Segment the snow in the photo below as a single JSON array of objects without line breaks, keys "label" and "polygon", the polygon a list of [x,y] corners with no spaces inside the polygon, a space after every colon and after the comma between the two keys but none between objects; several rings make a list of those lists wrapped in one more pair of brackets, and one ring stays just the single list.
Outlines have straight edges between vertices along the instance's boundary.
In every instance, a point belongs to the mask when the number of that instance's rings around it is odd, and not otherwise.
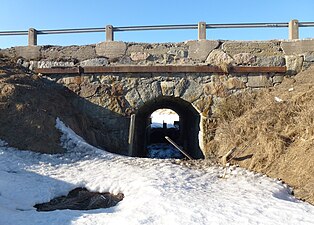
[{"label": "snow", "polygon": [[[178,224],[182,225],[201,224],[307,224],[312,225],[314,220],[314,206],[295,199],[290,193],[290,189],[280,181],[236,167],[230,167],[225,178],[221,178],[224,172],[224,168],[217,166],[207,166],[201,161],[195,166],[185,166],[180,160],[137,158],[125,157],[106,152],[89,145],[61,122],[57,119],[57,128],[63,132],[62,145],[67,149],[67,153],[60,155],[49,155],[17,150],[8,146],[1,140],[0,145],[0,225],[55,225],[119,224]],[[85,187],[92,191],[117,193],[122,192],[126,197],[113,208],[86,211],[60,210],[48,212],[38,212],[33,208],[34,204],[48,201],[55,197],[66,194],[75,187]]]},{"label": "snow", "polygon": [[157,144],[152,144],[148,146],[147,147],[148,153],[148,157],[151,158],[156,158],[160,159],[173,158],[181,159],[184,157],[182,153],[170,144],[163,143],[159,143]]}]

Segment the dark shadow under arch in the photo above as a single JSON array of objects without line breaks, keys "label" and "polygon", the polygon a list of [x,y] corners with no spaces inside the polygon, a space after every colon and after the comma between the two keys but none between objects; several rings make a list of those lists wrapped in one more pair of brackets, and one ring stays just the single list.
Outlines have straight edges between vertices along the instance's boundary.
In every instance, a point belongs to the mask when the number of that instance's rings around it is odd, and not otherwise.
[{"label": "dark shadow under arch", "polygon": [[146,157],[147,153],[146,147],[147,143],[147,128],[150,124],[150,116],[155,110],[163,108],[168,108],[173,110],[179,115],[180,119],[181,140],[184,150],[194,158],[196,159],[205,158],[199,146],[199,139],[198,135],[200,130],[200,117],[199,113],[195,110],[192,104],[180,98],[172,97],[162,96],[147,102],[141,107],[140,107],[135,116],[134,143],[131,152],[132,156]]}]

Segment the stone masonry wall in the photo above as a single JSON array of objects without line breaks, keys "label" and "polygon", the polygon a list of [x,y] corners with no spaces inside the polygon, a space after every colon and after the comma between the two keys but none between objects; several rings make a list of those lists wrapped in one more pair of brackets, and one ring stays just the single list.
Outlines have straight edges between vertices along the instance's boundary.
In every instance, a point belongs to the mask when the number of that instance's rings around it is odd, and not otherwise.
[{"label": "stone masonry wall", "polygon": [[258,88],[271,87],[281,82],[285,75],[294,75],[314,63],[314,40],[281,41],[215,41],[205,40],[180,43],[148,44],[141,43],[103,42],[95,45],[62,47],[58,46],[41,46],[19,47],[0,50],[0,54],[16,59],[17,63],[31,70],[36,68],[103,66],[130,65],[215,65],[225,69],[231,66],[287,66],[287,74],[267,73],[256,73],[230,74],[226,71],[225,75],[210,73],[120,73],[68,75],[53,74],[48,78],[67,87],[81,97],[76,103],[81,109],[100,123],[102,127],[100,133],[95,135],[100,146],[117,153],[127,154],[128,142],[129,116],[134,113],[147,102],[161,96],[168,96],[180,98],[191,103],[201,116],[199,140],[201,148],[208,141],[208,132],[206,122],[210,117],[212,108],[218,99],[247,88]]}]

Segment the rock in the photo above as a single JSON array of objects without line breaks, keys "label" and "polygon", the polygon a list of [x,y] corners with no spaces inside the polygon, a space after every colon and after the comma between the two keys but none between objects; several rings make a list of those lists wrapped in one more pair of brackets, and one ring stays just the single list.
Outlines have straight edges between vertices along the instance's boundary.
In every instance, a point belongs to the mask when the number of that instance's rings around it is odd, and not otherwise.
[{"label": "rock", "polygon": [[132,88],[134,89],[131,89],[125,94],[125,98],[127,102],[128,102],[130,106],[136,108],[138,107],[143,103],[141,98],[137,90],[135,89],[137,88]]},{"label": "rock", "polygon": [[206,63],[210,65],[214,65],[216,66],[223,67],[227,65],[231,65],[232,64],[234,60],[226,53],[221,50],[217,49],[215,49],[209,54],[206,60]]},{"label": "rock", "polygon": [[269,80],[267,76],[263,75],[248,75],[248,79],[247,86],[253,88],[270,87],[272,86],[272,82]]},{"label": "rock", "polygon": [[96,93],[97,89],[101,86],[98,84],[89,83],[85,83],[80,86],[81,91],[80,89],[80,96],[84,98],[87,98],[92,96]]},{"label": "rock", "polygon": [[84,67],[93,66],[104,66],[108,65],[108,61],[107,58],[95,58],[93,59],[88,59],[80,62],[79,65],[80,66]]},{"label": "rock", "polygon": [[206,84],[204,88],[204,93],[207,95],[212,95],[220,97],[224,97],[228,95],[228,91],[225,85],[221,82],[213,82]]},{"label": "rock", "polygon": [[37,66],[39,68],[45,68],[62,67],[72,67],[74,66],[74,62],[66,61],[62,62],[64,61],[59,62],[55,61],[38,61]]},{"label": "rock", "polygon": [[280,47],[279,42],[261,41],[227,41],[222,44],[222,49],[228,54],[232,56],[233,56],[240,53],[249,53],[258,56],[268,56],[281,55],[283,54]]},{"label": "rock", "polygon": [[212,97],[210,96],[204,96],[202,97],[193,103],[193,104],[200,113],[204,116],[208,116],[209,113],[211,108],[212,102]]},{"label": "rock", "polygon": [[301,54],[307,52],[314,52],[314,39],[310,39],[312,40],[299,40],[283,41],[281,42],[281,46],[283,50],[286,55]]},{"label": "rock", "polygon": [[276,75],[272,78],[273,84],[275,84],[282,83],[282,82],[284,78],[284,76],[282,75]]},{"label": "rock", "polygon": [[242,81],[239,79],[235,77],[234,77],[227,79],[227,80],[224,84],[228,90],[235,89],[241,89],[246,88],[246,84]]},{"label": "rock", "polygon": [[134,61],[142,61],[147,59],[150,55],[149,53],[143,52],[132,52],[130,56],[130,58]]},{"label": "rock", "polygon": [[201,61],[205,61],[210,52],[219,46],[219,42],[217,41],[202,40],[198,40],[196,41],[190,41],[186,42],[186,45],[189,47],[188,52],[188,57],[194,60]]},{"label": "rock", "polygon": [[126,52],[126,43],[122,42],[110,41],[106,41],[108,42],[102,42],[96,45],[96,54],[99,56],[103,56],[110,59],[115,59],[124,56]]},{"label": "rock", "polygon": [[307,62],[314,62],[314,52],[308,52],[304,54],[304,61]]},{"label": "rock", "polygon": [[178,82],[179,83],[175,85],[174,96],[175,97],[181,97],[182,95],[185,91],[188,86],[188,81],[184,78],[183,78]]},{"label": "rock", "polygon": [[278,66],[284,66],[286,63],[285,58],[281,56],[268,56],[266,57],[257,57],[256,62],[252,65],[257,66],[265,67]]},{"label": "rock", "polygon": [[187,85],[188,85],[187,88],[183,94],[181,98],[187,101],[192,103],[193,102],[197,100],[203,94],[203,90],[202,85],[192,80],[188,80]]},{"label": "rock", "polygon": [[172,81],[164,81],[160,83],[162,94],[162,95],[167,96],[173,96],[174,94],[175,87],[174,86],[174,82]]},{"label": "rock", "polygon": [[14,47],[16,53],[16,57],[21,57],[27,60],[37,60],[41,58],[41,46],[20,46],[18,47]]},{"label": "rock", "polygon": [[162,95],[161,90],[160,83],[157,81],[155,81],[155,82],[143,84],[140,84],[137,88],[137,90],[141,98],[144,103],[157,97]]},{"label": "rock", "polygon": [[256,60],[256,56],[250,53],[238,53],[233,56],[235,66],[236,65],[252,65]]},{"label": "rock", "polygon": [[303,58],[302,56],[290,55],[289,56],[285,56],[286,61],[287,73],[288,74],[293,75],[299,73],[302,69],[303,62]]},{"label": "rock", "polygon": [[95,50],[95,46],[93,45],[87,45],[85,46],[69,46],[65,47],[59,46],[43,46],[42,49],[42,58],[46,59],[47,60],[54,61],[61,58],[68,58],[75,59],[79,61],[95,58],[97,57]]}]

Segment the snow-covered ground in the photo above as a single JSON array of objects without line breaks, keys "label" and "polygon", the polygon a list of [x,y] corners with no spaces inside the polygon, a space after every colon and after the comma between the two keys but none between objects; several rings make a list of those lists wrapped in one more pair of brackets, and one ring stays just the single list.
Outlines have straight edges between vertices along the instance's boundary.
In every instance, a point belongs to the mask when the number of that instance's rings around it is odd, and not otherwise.
[{"label": "snow-covered ground", "polygon": [[[84,140],[77,136],[60,121],[56,125],[63,132],[62,143],[69,151],[63,155],[48,155],[16,150],[7,146],[1,141],[0,146],[0,225],[36,225],[105,224],[129,225],[134,224],[178,224],[182,225],[201,224],[285,224],[313,224],[314,218],[314,206],[297,200],[289,194],[290,190],[280,182],[239,168],[231,168],[228,172],[226,178],[220,178],[225,170],[219,166],[191,168],[179,164],[175,164],[170,160],[135,158],[124,157],[108,153],[88,145]],[[38,212],[33,208],[33,204],[46,202],[55,197],[66,194],[75,187],[85,187],[90,190],[102,192],[109,191],[115,193],[122,192],[126,196],[116,207],[86,211],[59,210],[48,212]]]}]

